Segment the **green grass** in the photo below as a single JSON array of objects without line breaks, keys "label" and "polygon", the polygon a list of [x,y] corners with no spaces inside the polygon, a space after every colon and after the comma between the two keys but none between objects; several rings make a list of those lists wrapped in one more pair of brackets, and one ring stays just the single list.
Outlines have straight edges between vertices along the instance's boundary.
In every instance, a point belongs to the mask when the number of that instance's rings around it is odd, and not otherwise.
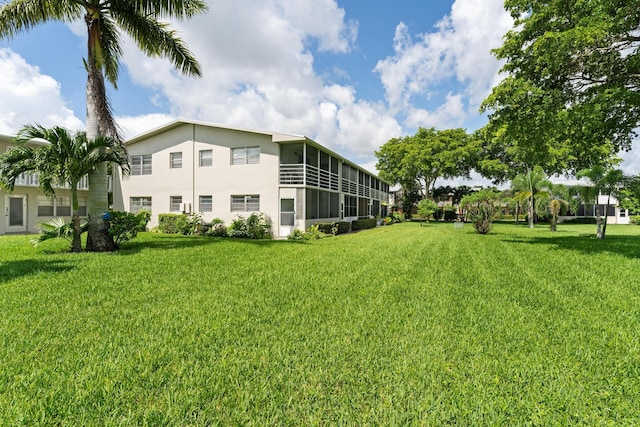
[{"label": "green grass", "polygon": [[0,236],[0,425],[408,425],[637,425],[640,421],[640,226],[608,226],[606,242],[593,239],[594,225],[560,225],[558,233],[498,223],[489,236],[474,235],[470,226],[455,231],[452,225],[404,223],[308,243],[191,238],[144,233],[115,254],[63,254],[66,242],[48,242],[35,250],[25,236]]}]

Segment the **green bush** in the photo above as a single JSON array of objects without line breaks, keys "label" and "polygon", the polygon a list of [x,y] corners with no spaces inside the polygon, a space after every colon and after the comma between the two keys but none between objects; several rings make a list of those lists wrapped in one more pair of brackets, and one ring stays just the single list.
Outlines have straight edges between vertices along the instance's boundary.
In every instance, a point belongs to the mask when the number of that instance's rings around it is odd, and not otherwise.
[{"label": "green bush", "polygon": [[122,242],[130,240],[136,237],[138,232],[145,231],[150,218],[150,212],[144,210],[135,214],[127,212],[117,211],[111,211],[110,213],[109,230],[108,231],[114,240],[115,244],[118,245]]},{"label": "green bush", "polygon": [[241,215],[236,216],[227,230],[227,235],[230,237],[252,239],[272,239],[271,228],[271,224],[270,222],[263,213],[253,213],[246,219]]},{"label": "green bush", "polygon": [[183,229],[187,226],[187,214],[159,214],[159,219],[158,228],[160,232],[167,234],[177,234],[181,233]]},{"label": "green bush", "polygon": [[630,224],[639,225],[640,225],[640,215],[630,216]]},{"label": "green bush", "polygon": [[340,221],[341,222],[323,223],[317,223],[318,229],[323,233],[328,235],[331,234],[335,235],[340,234],[348,233],[350,228],[350,222]]},{"label": "green bush", "polygon": [[179,232],[184,235],[204,235],[206,230],[209,227],[203,227],[204,223],[202,219],[202,213],[191,213],[186,216],[185,222],[182,228]]},{"label": "green bush", "polygon": [[225,225],[223,220],[219,218],[215,218],[208,224],[208,228],[206,231],[206,235],[208,236],[223,237],[227,237],[227,229]]},{"label": "green bush", "polygon": [[461,205],[467,212],[469,218],[473,224],[477,234],[486,234],[492,229],[492,223],[496,216],[499,203],[499,195],[496,191],[486,189],[464,196],[461,201]]},{"label": "green bush", "polygon": [[370,218],[368,219],[363,219],[355,220],[351,222],[351,227],[352,231],[356,231],[361,230],[375,228],[377,224],[375,218]]}]

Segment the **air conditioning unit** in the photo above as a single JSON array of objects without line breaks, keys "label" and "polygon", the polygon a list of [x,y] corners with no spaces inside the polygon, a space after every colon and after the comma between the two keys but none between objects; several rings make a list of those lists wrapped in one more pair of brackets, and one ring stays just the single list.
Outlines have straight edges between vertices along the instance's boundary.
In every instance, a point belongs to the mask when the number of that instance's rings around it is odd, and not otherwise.
[{"label": "air conditioning unit", "polygon": [[185,202],[180,204],[180,211],[183,213],[191,213],[191,203],[190,203]]}]

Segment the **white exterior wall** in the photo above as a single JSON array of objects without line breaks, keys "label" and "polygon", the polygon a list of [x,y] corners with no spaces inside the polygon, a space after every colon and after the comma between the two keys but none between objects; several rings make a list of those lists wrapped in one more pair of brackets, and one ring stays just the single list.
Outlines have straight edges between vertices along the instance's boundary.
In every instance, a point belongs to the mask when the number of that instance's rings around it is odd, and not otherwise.
[{"label": "white exterior wall", "polygon": [[[211,194],[213,202],[213,211],[203,213],[203,219],[208,222],[214,218],[221,218],[228,224],[238,215],[248,216],[253,212],[231,212],[231,195],[260,195],[260,212],[264,213],[272,222],[274,231],[277,235],[279,218],[278,213],[279,146],[272,141],[271,135],[185,123],[138,141],[128,146],[129,155],[152,154],[152,174],[131,176],[114,186],[114,209],[130,211],[130,197],[152,197],[152,218],[148,226],[152,227],[158,225],[158,214],[170,213],[170,196],[182,196],[183,203],[191,203],[191,212],[199,212],[199,196]],[[231,148],[260,147],[260,163],[253,165],[231,165]],[[212,167],[199,167],[199,150],[212,150],[213,158]],[[171,152],[182,152],[182,168],[170,169],[170,156]]]}]

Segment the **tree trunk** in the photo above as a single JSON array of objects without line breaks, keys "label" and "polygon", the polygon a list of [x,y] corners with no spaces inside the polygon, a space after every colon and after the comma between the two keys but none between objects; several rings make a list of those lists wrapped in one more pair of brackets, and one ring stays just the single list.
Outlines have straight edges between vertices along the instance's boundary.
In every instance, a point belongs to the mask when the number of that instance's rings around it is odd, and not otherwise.
[{"label": "tree trunk", "polygon": [[602,227],[602,231],[600,239],[604,240],[606,236],[606,232],[608,215],[608,211],[610,204],[610,195],[608,195],[607,199],[607,203],[605,208],[604,217],[604,222]]},{"label": "tree trunk", "polygon": [[532,229],[534,228],[534,219],[535,205],[535,201],[533,197],[531,197],[530,200],[528,212],[528,220],[529,228]]},{"label": "tree trunk", "polygon": [[515,224],[518,225],[519,223],[519,211],[520,203],[518,202],[516,202],[515,219]]},{"label": "tree trunk", "polygon": [[72,210],[72,214],[73,234],[71,250],[73,252],[82,252],[81,239],[81,232],[79,212],[78,210],[79,208],[77,192],[77,183],[71,183]]},{"label": "tree trunk", "polygon": [[[99,120],[102,115],[104,108],[108,108],[104,86],[104,78],[100,66],[95,60],[94,50],[100,38],[99,21],[88,14],[86,18],[88,33],[88,49],[86,98],[87,96],[86,133],[88,139],[93,139],[100,135],[103,129],[109,127],[104,125],[100,126]],[[108,232],[108,223],[103,216],[108,210],[108,186],[107,165],[104,163],[99,165],[89,176],[89,227],[86,247],[88,251],[99,252],[116,251],[116,246]]]},{"label": "tree trunk", "polygon": [[600,210],[597,204],[597,199],[596,202],[596,220],[597,228],[596,237],[599,239],[604,239],[604,236],[602,232],[602,219],[600,214]]}]

